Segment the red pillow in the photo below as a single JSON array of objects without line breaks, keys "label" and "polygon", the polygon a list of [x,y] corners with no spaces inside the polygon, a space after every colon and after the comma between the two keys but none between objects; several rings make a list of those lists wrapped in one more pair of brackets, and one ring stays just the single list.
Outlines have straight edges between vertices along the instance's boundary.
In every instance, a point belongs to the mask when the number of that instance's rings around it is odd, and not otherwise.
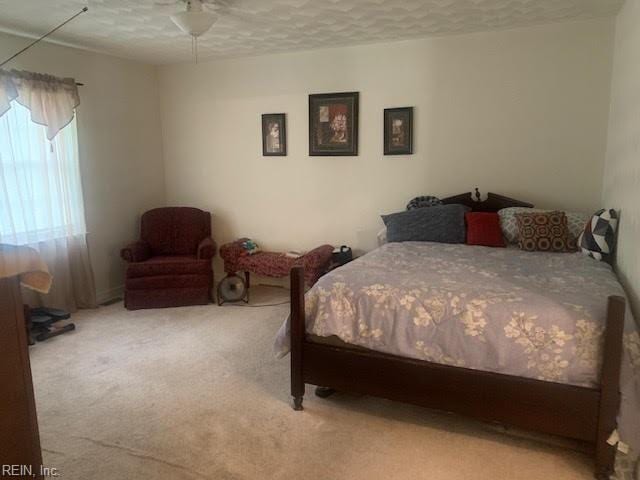
[{"label": "red pillow", "polygon": [[478,245],[494,247],[505,247],[505,244],[500,226],[499,216],[497,213],[485,212],[471,212],[465,214],[465,218],[467,227],[466,243],[470,245]]}]

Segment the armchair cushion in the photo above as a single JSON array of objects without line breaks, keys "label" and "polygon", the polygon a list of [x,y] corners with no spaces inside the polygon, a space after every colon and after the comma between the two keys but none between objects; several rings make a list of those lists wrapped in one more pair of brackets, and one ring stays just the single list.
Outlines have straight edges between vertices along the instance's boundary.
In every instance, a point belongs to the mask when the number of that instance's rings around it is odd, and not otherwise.
[{"label": "armchair cushion", "polygon": [[193,256],[183,255],[185,256],[154,256],[143,262],[129,263],[126,274],[127,279],[153,276],[176,275],[202,275],[206,277],[210,277],[211,271],[211,262],[208,260],[200,260]]},{"label": "armchair cushion", "polygon": [[122,259],[128,262],[141,262],[147,260],[151,255],[150,247],[148,243],[144,241],[140,240],[128,245],[121,250],[120,255]]},{"label": "armchair cushion", "polygon": [[210,276],[200,275],[176,275],[170,274],[168,275],[161,275],[131,278],[126,279],[125,285],[128,290],[150,290],[173,289],[181,288],[184,289],[202,289],[207,290],[212,287]]},{"label": "armchair cushion", "polygon": [[208,260],[212,259],[215,255],[217,246],[215,242],[212,238],[209,237],[204,239],[199,243],[197,251],[197,259]]}]

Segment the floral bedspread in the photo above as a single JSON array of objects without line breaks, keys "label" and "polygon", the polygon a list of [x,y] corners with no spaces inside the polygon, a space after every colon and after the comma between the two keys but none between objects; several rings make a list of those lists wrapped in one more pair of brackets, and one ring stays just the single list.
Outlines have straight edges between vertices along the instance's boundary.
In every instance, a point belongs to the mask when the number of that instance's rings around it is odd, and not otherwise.
[{"label": "floral bedspread", "polygon": [[[598,382],[602,340],[606,316],[607,296],[625,294],[610,266],[578,253],[525,252],[514,248],[505,249],[423,242],[388,243],[323,277],[305,294],[307,333],[319,336],[336,336],[345,342],[381,352],[450,365],[582,386],[593,386]],[[623,399],[620,432],[624,440],[640,446],[640,426],[640,335],[631,314],[627,308],[622,373]],[[289,350],[288,322],[284,323],[277,336],[275,348],[277,356],[284,356]]]}]

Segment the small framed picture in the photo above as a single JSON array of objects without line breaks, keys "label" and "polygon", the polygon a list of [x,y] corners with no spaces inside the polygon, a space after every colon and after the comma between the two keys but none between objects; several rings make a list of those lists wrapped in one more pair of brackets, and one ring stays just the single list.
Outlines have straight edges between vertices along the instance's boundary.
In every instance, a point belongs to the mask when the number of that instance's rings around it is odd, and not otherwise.
[{"label": "small framed picture", "polygon": [[346,92],[344,93],[316,94],[309,95],[309,156],[358,156],[358,112],[359,92]]},{"label": "small framed picture", "polygon": [[286,133],[286,113],[273,113],[271,114],[262,114],[262,136],[263,156],[287,156]]},{"label": "small framed picture", "polygon": [[413,153],[413,107],[403,107],[401,108],[392,108],[384,110],[384,155],[404,155]]}]

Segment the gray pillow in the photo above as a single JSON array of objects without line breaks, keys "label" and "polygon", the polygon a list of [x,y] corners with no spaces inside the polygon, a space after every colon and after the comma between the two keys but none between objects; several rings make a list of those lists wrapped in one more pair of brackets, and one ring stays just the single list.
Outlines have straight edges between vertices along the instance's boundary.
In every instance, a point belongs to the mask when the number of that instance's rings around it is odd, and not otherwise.
[{"label": "gray pillow", "polygon": [[472,209],[463,205],[452,204],[415,209],[381,216],[387,228],[387,242],[426,241],[446,243],[466,243],[465,213]]}]

